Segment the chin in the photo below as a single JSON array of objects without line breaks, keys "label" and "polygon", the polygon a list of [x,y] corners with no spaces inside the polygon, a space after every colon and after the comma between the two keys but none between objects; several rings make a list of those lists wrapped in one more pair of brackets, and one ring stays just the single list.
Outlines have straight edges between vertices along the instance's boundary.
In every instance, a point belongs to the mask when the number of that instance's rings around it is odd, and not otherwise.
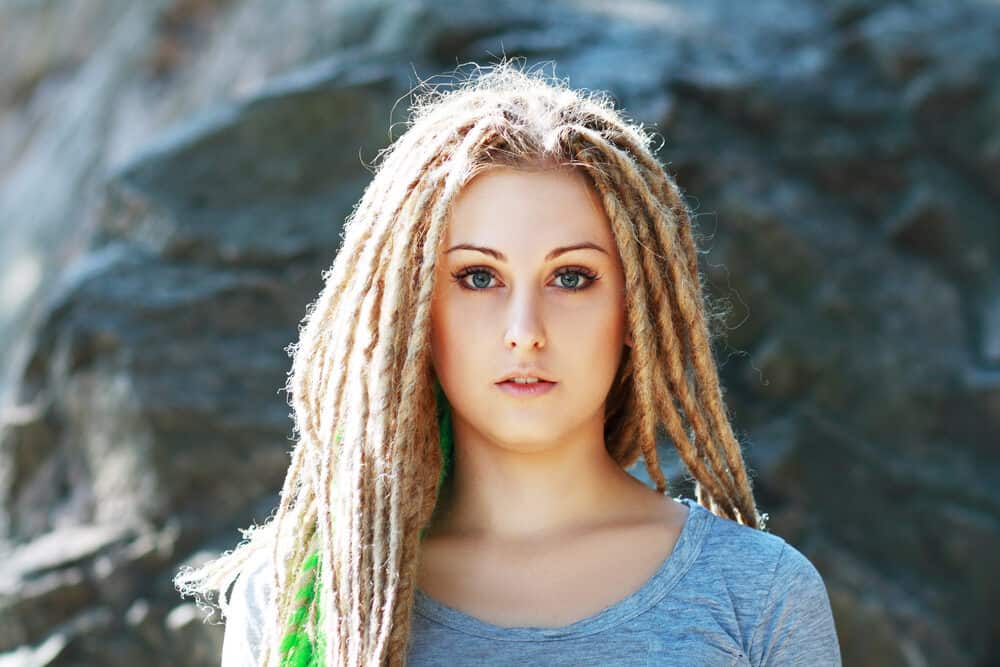
[{"label": "chin", "polygon": [[530,429],[530,422],[521,422],[525,427],[516,429],[504,428],[493,430],[495,442],[505,449],[521,452],[529,452],[542,451],[550,448],[561,439],[558,432],[549,432],[544,429]]}]

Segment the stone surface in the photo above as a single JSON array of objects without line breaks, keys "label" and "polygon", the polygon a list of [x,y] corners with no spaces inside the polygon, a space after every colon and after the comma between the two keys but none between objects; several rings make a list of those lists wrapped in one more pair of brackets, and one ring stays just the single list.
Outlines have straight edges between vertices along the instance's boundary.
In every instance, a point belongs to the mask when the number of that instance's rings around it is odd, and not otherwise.
[{"label": "stone surface", "polygon": [[[659,154],[694,209],[706,287],[719,310],[714,351],[760,505],[772,529],[812,558],[828,583],[846,665],[981,665],[1000,661],[999,588],[992,574],[1000,529],[1000,92],[1000,7],[984,0],[894,2],[887,0],[605,2],[441,2],[221,0],[77,0],[63,3],[7,3],[0,11],[0,125],[0,395],[0,665],[217,664],[223,630],[170,586],[176,568],[233,547],[240,528],[267,517],[288,464],[289,408],[280,394],[289,363],[285,350],[338,247],[341,226],[370,177],[366,164],[401,131],[407,93],[415,83],[466,62],[520,55],[580,87],[607,90],[623,109],[662,138]],[[663,442],[660,455],[674,495],[693,492],[671,444]],[[630,472],[649,483],[641,464]]]}]

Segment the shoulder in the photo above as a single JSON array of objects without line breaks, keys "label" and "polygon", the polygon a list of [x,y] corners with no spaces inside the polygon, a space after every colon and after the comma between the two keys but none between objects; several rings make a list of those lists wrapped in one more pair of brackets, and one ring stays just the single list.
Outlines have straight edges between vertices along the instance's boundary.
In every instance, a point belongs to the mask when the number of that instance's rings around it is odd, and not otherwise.
[{"label": "shoulder", "polygon": [[[705,572],[707,576],[733,582],[744,591],[748,600],[759,600],[768,593],[780,566],[786,559],[794,561],[806,558],[784,539],[778,535],[740,524],[732,520],[716,516],[699,504],[691,509],[706,514],[703,541],[694,572]],[[787,550],[795,551],[795,555],[788,557]]]},{"label": "shoulder", "polygon": [[809,592],[815,595],[826,595],[825,584],[821,575],[813,563],[797,548],[778,535],[742,525],[734,521],[713,516],[711,528],[706,538],[705,548],[708,553],[703,555],[709,561],[717,561],[716,566],[728,575],[737,576],[749,580],[754,588],[754,597],[761,611],[774,604],[787,594]]},{"label": "shoulder", "polygon": [[221,666],[225,667],[238,665],[243,666],[256,664],[259,656],[266,622],[272,609],[273,588],[271,559],[267,549],[261,549],[248,558],[235,580],[228,601],[229,610],[226,617]]},{"label": "shoulder", "polygon": [[716,584],[725,589],[743,619],[752,664],[771,665],[800,664],[840,666],[840,653],[832,611],[825,582],[815,565],[797,548],[780,536],[743,525],[731,520],[711,515],[697,569],[716,579]]},{"label": "shoulder", "polygon": [[763,611],[787,594],[809,592],[815,595],[826,593],[824,580],[815,566],[802,552],[779,535],[743,525],[731,520],[709,514],[709,523],[698,565],[730,581],[737,579],[742,582],[758,611]]},{"label": "shoulder", "polygon": [[252,584],[255,588],[263,590],[270,591],[273,585],[272,581],[273,569],[272,557],[269,548],[260,548],[248,558],[241,573],[245,578],[248,584]]}]

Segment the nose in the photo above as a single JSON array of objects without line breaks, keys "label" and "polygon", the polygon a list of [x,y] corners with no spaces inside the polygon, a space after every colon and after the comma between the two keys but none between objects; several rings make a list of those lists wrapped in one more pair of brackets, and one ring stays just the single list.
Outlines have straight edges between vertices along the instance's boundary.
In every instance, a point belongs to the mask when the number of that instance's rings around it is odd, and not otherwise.
[{"label": "nose", "polygon": [[545,339],[544,328],[535,302],[530,295],[511,301],[509,324],[504,336],[504,344],[509,348],[531,349],[536,347],[540,348],[545,345]]}]

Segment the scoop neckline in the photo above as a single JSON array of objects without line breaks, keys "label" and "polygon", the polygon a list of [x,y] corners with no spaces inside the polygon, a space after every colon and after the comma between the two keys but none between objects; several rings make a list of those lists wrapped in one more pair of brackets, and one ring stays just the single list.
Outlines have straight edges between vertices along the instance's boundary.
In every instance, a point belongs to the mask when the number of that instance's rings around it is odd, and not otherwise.
[{"label": "scoop neckline", "polygon": [[686,505],[689,509],[674,546],[655,571],[639,588],[620,600],[586,617],[557,628],[534,626],[505,627],[493,624],[450,606],[430,596],[419,587],[415,587],[414,612],[426,618],[463,633],[491,639],[513,641],[536,641],[577,637],[604,631],[638,616],[662,600],[691,567],[700,553],[712,514],[693,499],[682,497],[669,500]]}]

